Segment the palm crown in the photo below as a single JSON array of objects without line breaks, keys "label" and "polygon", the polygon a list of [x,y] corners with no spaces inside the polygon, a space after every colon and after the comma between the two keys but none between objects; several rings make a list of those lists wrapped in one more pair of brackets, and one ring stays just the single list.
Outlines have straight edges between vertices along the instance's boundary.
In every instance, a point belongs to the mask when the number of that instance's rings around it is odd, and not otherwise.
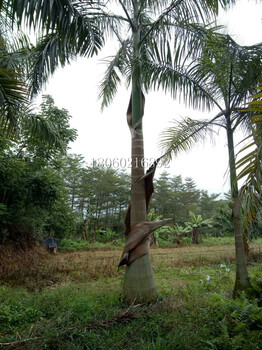
[{"label": "palm crown", "polygon": [[[177,67],[181,59],[190,51],[198,55],[201,42],[205,37],[207,28],[203,23],[212,19],[218,11],[218,4],[224,7],[233,2],[228,0],[212,1],[195,0],[141,1],[120,0],[116,1],[64,0],[49,1],[37,0],[2,0],[0,6],[8,8],[13,21],[17,22],[18,26],[22,26],[24,18],[26,25],[42,31],[41,37],[33,53],[33,70],[31,74],[31,89],[33,93],[37,92],[59,65],[64,65],[77,55],[86,56],[92,56],[100,50],[110,35],[114,34],[119,44],[119,50],[109,62],[104,79],[101,84],[100,95],[102,99],[102,106],[106,106],[112,99],[119,83],[121,73],[130,83],[132,71],[135,62],[139,61],[142,67],[141,82],[145,90],[162,86],[173,94],[177,93],[177,83],[185,87],[185,94],[192,99],[197,87],[178,69],[170,72],[170,67]],[[134,51],[133,35],[139,28],[140,36],[138,41],[139,57]],[[197,97],[206,101],[206,95],[199,92]],[[112,13],[112,8],[116,8],[116,13]]]}]

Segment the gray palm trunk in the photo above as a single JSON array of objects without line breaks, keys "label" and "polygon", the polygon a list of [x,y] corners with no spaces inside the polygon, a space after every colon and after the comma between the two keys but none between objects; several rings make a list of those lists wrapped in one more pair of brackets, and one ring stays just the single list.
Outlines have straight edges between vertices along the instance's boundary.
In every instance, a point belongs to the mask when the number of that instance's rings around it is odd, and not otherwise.
[{"label": "gray palm trunk", "polygon": [[[144,147],[143,138],[142,117],[143,113],[141,84],[140,79],[140,59],[139,61],[140,51],[139,45],[140,39],[140,30],[138,25],[138,21],[134,20],[133,37],[133,51],[134,57],[132,73],[132,127],[136,130],[132,138],[132,147],[131,192],[131,216],[130,221],[131,227],[141,222],[146,220],[147,216],[146,210],[145,187],[144,181],[141,181],[132,186],[140,177],[144,175]],[[130,302],[148,302],[156,299],[157,295],[149,253],[139,258],[129,265],[126,269],[124,284],[124,299]],[[134,7],[135,18],[137,18],[138,8],[138,1],[133,1]],[[149,248],[150,242],[149,238],[146,238],[142,244],[143,245]],[[140,245],[135,249],[141,249],[141,245]]]},{"label": "gray palm trunk", "polygon": [[234,289],[233,294],[234,298],[238,295],[240,291],[245,290],[249,285],[249,281],[247,267],[247,263],[245,253],[243,236],[241,222],[241,200],[240,200],[237,182],[236,168],[234,148],[233,131],[231,122],[230,114],[226,116],[227,124],[227,137],[229,158],[230,176],[230,183],[232,203],[233,207],[232,210],[232,214],[234,230],[235,243],[236,265],[236,276]]}]

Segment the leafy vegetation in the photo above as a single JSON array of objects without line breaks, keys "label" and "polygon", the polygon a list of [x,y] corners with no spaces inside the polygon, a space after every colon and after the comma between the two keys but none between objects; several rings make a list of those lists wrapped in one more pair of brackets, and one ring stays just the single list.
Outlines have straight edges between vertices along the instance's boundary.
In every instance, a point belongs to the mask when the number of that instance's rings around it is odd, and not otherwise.
[{"label": "leafy vegetation", "polygon": [[[45,96],[41,107],[39,116],[48,126],[47,130],[52,129],[56,139],[54,144],[52,138],[50,142],[47,134],[44,138],[39,138],[39,132],[33,133],[25,128],[21,129],[19,137],[9,140],[3,137],[0,152],[0,196],[1,206],[0,241],[2,242],[7,239],[19,242],[24,240],[28,242],[33,239],[41,240],[45,235],[55,235],[58,237],[69,235],[74,229],[75,218],[67,202],[68,195],[59,172],[59,168],[57,160],[68,148],[68,143],[76,139],[76,131],[69,127],[69,116],[67,111],[58,109],[54,104],[53,99],[49,96]],[[36,121],[39,115],[35,115]]]}]

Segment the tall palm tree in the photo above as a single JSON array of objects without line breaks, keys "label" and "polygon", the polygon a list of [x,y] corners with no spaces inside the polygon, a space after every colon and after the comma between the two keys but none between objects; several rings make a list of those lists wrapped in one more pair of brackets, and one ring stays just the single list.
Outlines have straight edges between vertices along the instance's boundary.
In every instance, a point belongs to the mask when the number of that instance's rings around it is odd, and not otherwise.
[{"label": "tall palm tree", "polygon": [[[246,113],[249,120],[249,124],[248,126],[250,133],[244,141],[248,141],[248,144],[241,149],[239,153],[242,157],[238,161],[236,165],[240,172],[237,179],[245,179],[244,183],[241,188],[240,192],[244,200],[245,209],[246,213],[244,223],[244,228],[247,229],[253,225],[257,220],[257,213],[262,207],[262,126],[261,128],[262,120],[262,84],[256,88],[258,92],[251,96],[252,101],[248,102],[249,107],[238,110],[242,113]],[[242,155],[244,151],[246,155]]]},{"label": "tall palm tree", "polygon": [[192,146],[195,141],[205,138],[207,132],[212,132],[212,126],[218,126],[226,130],[228,151],[231,195],[233,204],[232,217],[234,224],[235,245],[236,253],[236,278],[234,290],[234,295],[238,294],[240,290],[246,289],[249,284],[247,267],[244,250],[244,245],[241,224],[241,202],[239,194],[237,177],[234,138],[234,134],[241,126],[246,129],[250,119],[247,113],[243,114],[238,111],[240,107],[246,100],[257,84],[261,81],[262,75],[262,44],[251,46],[240,46],[228,35],[218,35],[216,40],[207,40],[204,48],[202,57],[196,61],[188,68],[186,73],[199,85],[199,89],[205,90],[210,99],[210,103],[219,108],[219,113],[211,120],[199,121],[188,118],[163,132],[162,145],[167,153],[174,154],[183,149],[187,149]]},{"label": "tall palm tree", "polygon": [[[90,56],[97,52],[103,45],[108,36],[113,34],[119,42],[119,50],[109,61],[105,76],[101,84],[100,96],[102,100],[102,106],[106,107],[112,99],[123,76],[131,86],[131,97],[127,115],[132,137],[132,159],[130,220],[127,220],[127,242],[121,262],[127,264],[124,292],[124,296],[126,300],[147,301],[156,298],[156,290],[149,255],[149,243],[148,236],[160,223],[146,223],[146,214],[149,197],[146,193],[146,188],[153,188],[148,183],[149,174],[145,177],[143,160],[144,156],[142,121],[145,100],[144,93],[152,88],[169,90],[175,96],[180,88],[188,99],[204,105],[208,104],[209,99],[205,91],[197,89],[197,85],[189,79],[178,69],[172,72],[172,77],[167,74],[168,70],[165,64],[178,63],[191,51],[192,55],[197,55],[208,30],[203,22],[213,19],[218,12],[218,5],[224,7],[236,1],[232,0],[121,0],[114,1],[68,0],[6,0],[1,2],[10,5],[14,19],[18,19],[18,26],[25,17],[27,24],[44,29],[44,35],[41,39],[35,51],[35,67],[31,85],[33,93],[37,91],[59,64],[63,65],[71,59],[72,55]],[[111,11],[116,8],[117,14]]]}]

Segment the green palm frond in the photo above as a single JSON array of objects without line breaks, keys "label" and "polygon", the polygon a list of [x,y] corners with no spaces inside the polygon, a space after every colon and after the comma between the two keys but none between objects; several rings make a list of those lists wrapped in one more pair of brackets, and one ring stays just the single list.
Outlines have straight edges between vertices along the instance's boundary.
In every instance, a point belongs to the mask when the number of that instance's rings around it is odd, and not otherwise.
[{"label": "green palm frond", "polygon": [[207,89],[211,86],[220,92],[220,96],[224,101],[226,108],[231,109],[238,107],[245,102],[252,92],[253,87],[257,85],[262,80],[262,44],[255,45],[250,47],[238,45],[229,35],[212,36],[212,40],[208,40],[204,41],[204,45],[201,57],[197,65],[194,65],[189,72],[197,79],[203,82],[203,86]]},{"label": "green palm frond", "polygon": [[[27,36],[21,33],[19,33],[15,36],[10,33],[10,22],[7,20],[1,23],[0,28],[0,126],[2,135],[10,135],[15,133],[18,126],[19,120],[18,112],[27,107],[28,101],[28,92],[25,80],[26,63],[28,60],[28,56],[30,49],[29,41]],[[1,13],[1,20],[4,13]]]},{"label": "green palm frond", "polygon": [[[18,119],[17,116],[17,111],[22,108],[22,106],[27,104],[27,99],[28,95],[26,86],[22,79],[22,75],[17,70],[13,68],[0,68],[0,129],[2,134],[8,134],[13,131],[14,131],[17,126]],[[1,67],[1,56],[0,58],[0,67]]]},{"label": "green palm frond", "polygon": [[96,7],[100,2],[91,1],[85,3],[85,7],[88,13],[83,16],[74,5],[78,2],[67,0],[52,0],[48,1],[40,0],[5,0],[3,3],[8,14],[12,14],[11,18],[12,22],[17,24],[18,28],[24,23],[28,28],[32,27],[45,34],[39,41],[36,48],[33,50],[30,62],[35,65],[34,69],[30,77],[31,92],[36,93],[47,80],[49,74],[52,74],[58,65],[64,65],[73,56],[78,54],[82,56],[92,56],[98,52],[104,44],[100,24],[92,14]]},{"label": "green palm frond", "polygon": [[179,97],[184,103],[190,107],[209,110],[213,104],[217,104],[213,91],[209,91],[204,88],[201,81],[193,76],[182,67],[176,65],[176,61],[171,64],[166,64],[165,62],[157,60],[157,54],[155,60],[142,61],[143,76],[141,77],[145,90],[147,91],[151,89],[158,90],[162,88],[165,92],[169,92],[173,98]]},{"label": "green palm frond", "polygon": [[[169,92],[174,98],[178,96],[183,99],[183,102],[194,108],[210,109],[211,106],[216,105],[222,111],[223,109],[218,102],[221,97],[221,91],[212,84],[213,73],[207,69],[203,70],[202,65],[197,59],[192,61],[192,57],[197,54],[201,54],[204,40],[210,40],[215,36],[222,36],[216,32],[218,28],[214,27],[204,26],[199,24],[181,23],[175,23],[176,30],[173,42],[164,38],[158,39],[154,37],[147,37],[146,49],[142,50],[141,59],[141,65],[143,73],[141,78],[145,91],[162,88],[165,92]],[[190,59],[190,65],[186,66],[187,59]]]},{"label": "green palm frond", "polygon": [[165,155],[165,158],[171,160],[172,156],[177,154],[182,151],[187,151],[191,149],[194,144],[200,141],[204,141],[208,135],[212,136],[214,130],[213,130],[211,121],[200,121],[194,120],[190,118],[187,118],[181,121],[174,121],[172,126],[163,131],[160,136],[160,140],[159,144],[162,151]]},{"label": "green palm frond", "polygon": [[22,24],[24,20],[27,27],[37,29],[41,28],[47,30],[45,31],[53,30],[58,27],[65,30],[70,24],[73,17],[78,15],[78,12],[74,8],[70,0],[26,0],[5,0],[3,2],[6,8],[9,8],[12,14],[12,19],[13,23],[17,22],[16,23],[19,28]]},{"label": "green palm frond", "polygon": [[131,54],[131,49],[130,40],[125,40],[127,41],[123,42],[119,50],[116,55],[109,60],[104,60],[107,64],[107,69],[104,77],[100,84],[100,88],[99,97],[102,101],[102,109],[108,106],[113,99],[117,91],[117,87],[121,82],[121,76],[128,74],[130,67],[130,62],[128,59]]},{"label": "green palm frond", "polygon": [[70,60],[75,58],[77,54],[84,56],[93,56],[102,45],[101,37],[95,26],[91,30],[92,22],[90,19],[89,24],[88,31],[84,30],[76,30],[74,22],[69,26],[67,32],[54,31],[46,35],[39,40],[36,46],[32,51],[31,58],[31,74],[29,78],[30,84],[30,89],[32,94],[36,94],[47,81],[50,75],[52,75],[58,66],[65,66],[65,64],[70,62]]},{"label": "green palm frond", "polygon": [[262,111],[262,92],[261,94],[262,86],[261,84],[258,88],[259,93],[252,95],[252,101],[248,103],[249,107],[238,112],[250,113],[250,135],[245,139],[250,142],[239,152],[245,154],[237,163],[237,167],[239,170],[238,178],[241,179],[245,178],[245,182],[241,189],[242,196],[245,198],[246,220],[245,224],[248,226],[255,220],[257,212],[257,208],[261,207],[262,203],[262,114],[260,114]]},{"label": "green palm frond", "polygon": [[21,126],[25,133],[29,135],[31,139],[41,141],[45,141],[50,147],[54,147],[60,149],[65,149],[65,146],[60,136],[54,123],[40,115],[37,115],[28,113],[22,117]]},{"label": "green palm frond", "polygon": [[[251,128],[251,133],[249,137],[250,140],[247,146],[244,147],[240,152],[244,152],[251,148],[251,150],[238,161],[237,166],[239,170],[240,168],[239,179],[247,176],[246,184],[256,181],[257,183],[258,179],[262,184],[262,126],[262,114],[257,114],[262,112],[262,102],[260,94],[256,94],[252,96],[253,99],[254,100],[248,103],[249,107],[245,109],[240,110],[240,112],[244,111],[245,113],[248,112],[252,114],[250,118]],[[262,90],[262,85],[260,85],[259,89]]]},{"label": "green palm frond", "polygon": [[78,1],[62,0],[5,0],[6,7],[9,8],[12,14],[12,22],[16,24],[19,29],[23,23],[29,28],[33,27],[36,30],[41,30],[43,33],[48,34],[54,32],[67,33],[67,37],[75,38],[76,43],[75,45],[82,54],[84,53],[89,55],[97,52],[103,44],[103,37],[99,27],[99,22],[96,22],[94,14],[96,13],[98,7],[103,7],[103,2],[99,1],[84,1],[85,11],[83,15],[77,8]]},{"label": "green palm frond", "polygon": [[[155,48],[155,41],[158,45],[158,49],[162,56],[166,56],[166,42],[170,44],[171,51],[175,53],[178,65],[179,61],[179,57],[181,62],[186,59],[188,55],[193,59],[201,56],[204,41],[208,40],[212,41],[215,36],[220,36],[219,31],[223,27],[219,26],[215,26],[213,23],[209,24],[197,23],[195,18],[178,18],[173,14],[169,19],[170,13],[169,16],[163,16],[157,21],[153,21],[149,18],[144,24],[143,34],[141,41],[141,45],[143,44],[147,45],[147,50],[150,51],[151,47]],[[148,26],[149,30],[146,30]]]},{"label": "green palm frond", "polygon": [[0,68],[0,105],[2,108],[6,105],[14,106],[18,104],[16,103],[23,102],[24,102],[26,98],[26,89],[24,84],[21,79],[21,75],[14,70],[15,69],[5,68]]},{"label": "green palm frond", "polygon": [[150,0],[148,1],[142,1],[141,7],[150,9],[154,13],[162,13],[163,15],[157,18],[156,21],[157,23],[163,17],[173,19],[180,21],[181,19],[185,19],[188,21],[194,20],[195,22],[204,21],[210,21],[214,16],[218,14],[218,8],[219,4],[223,9],[235,3],[235,1],[223,0],[218,1],[208,0],[209,1],[201,0],[170,0],[168,1],[164,0],[160,1],[154,0]]},{"label": "green palm frond", "polygon": [[32,55],[30,61],[30,66],[31,66],[29,78],[29,83],[31,94],[36,94],[47,81],[48,77],[53,74],[55,70],[59,65],[63,66],[70,61],[71,56],[66,48],[64,51],[65,38],[61,37],[58,33],[54,32],[40,39],[36,46],[32,51]]}]

